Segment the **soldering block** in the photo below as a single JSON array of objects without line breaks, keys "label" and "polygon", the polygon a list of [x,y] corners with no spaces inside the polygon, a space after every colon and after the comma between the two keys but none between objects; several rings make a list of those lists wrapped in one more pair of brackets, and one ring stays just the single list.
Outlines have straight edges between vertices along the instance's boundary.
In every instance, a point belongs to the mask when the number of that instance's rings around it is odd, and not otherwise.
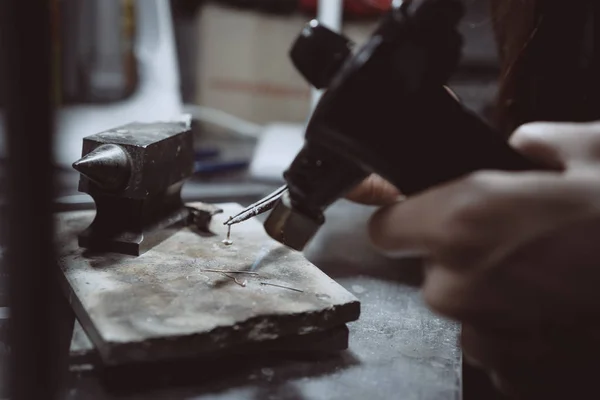
[{"label": "soldering block", "polygon": [[[357,298],[312,264],[301,254],[281,245],[270,239],[255,219],[233,226],[231,236],[233,244],[228,246],[222,242],[226,234],[225,220],[243,209],[240,205],[228,203],[217,205],[225,211],[212,217],[208,234],[189,228],[183,228],[139,257],[111,253],[93,254],[77,246],[77,234],[94,219],[94,211],[77,211],[57,214],[57,236],[62,282],[77,317],[106,366],[204,356],[210,357],[232,349],[241,349],[267,343],[335,329],[359,318],[360,304]],[[255,272],[259,275],[235,274],[240,286],[231,278],[207,269]]]}]

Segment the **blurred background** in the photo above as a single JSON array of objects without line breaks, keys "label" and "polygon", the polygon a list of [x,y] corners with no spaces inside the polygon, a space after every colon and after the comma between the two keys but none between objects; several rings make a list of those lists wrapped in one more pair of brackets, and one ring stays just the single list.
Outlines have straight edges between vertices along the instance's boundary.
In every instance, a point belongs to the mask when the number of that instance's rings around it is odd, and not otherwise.
[{"label": "blurred background", "polygon": [[[82,137],[134,121],[153,121],[172,118],[183,112],[193,114],[198,150],[198,178],[210,182],[234,175],[245,182],[278,183],[283,168],[302,141],[302,127],[311,110],[311,89],[288,60],[289,47],[305,23],[317,14],[317,0],[50,0],[53,6],[53,13],[56,98],[60,106],[57,124],[55,159],[64,176],[60,196],[75,195],[77,178],[69,165],[80,157]],[[451,85],[464,102],[475,111],[484,115],[494,98],[497,73],[496,54],[486,0],[469,0],[469,16],[462,22],[465,45],[462,64]],[[379,15],[389,7],[390,0],[346,0],[344,6],[342,31],[359,44],[365,41],[374,28]],[[264,189],[252,190],[250,186],[235,189],[222,186],[223,192],[209,185],[199,189],[198,195],[208,197],[253,196]],[[271,140],[288,143],[282,147],[262,145]],[[0,134],[0,154],[4,152],[3,140]],[[273,160],[266,156],[265,149],[269,150]]]}]

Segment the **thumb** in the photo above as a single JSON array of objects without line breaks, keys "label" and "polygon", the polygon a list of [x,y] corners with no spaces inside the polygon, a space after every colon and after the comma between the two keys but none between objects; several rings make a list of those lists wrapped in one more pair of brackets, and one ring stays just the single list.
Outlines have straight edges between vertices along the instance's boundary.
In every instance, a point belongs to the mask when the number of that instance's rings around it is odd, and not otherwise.
[{"label": "thumb", "polygon": [[596,163],[600,162],[600,122],[584,123],[556,123],[538,122],[523,125],[515,131],[510,140],[512,146],[527,157],[554,168],[564,169],[575,164]]},{"label": "thumb", "polygon": [[393,185],[378,175],[372,174],[364,180],[347,194],[346,198],[351,201],[362,204],[367,205],[383,206],[395,203],[401,196],[399,190]]}]

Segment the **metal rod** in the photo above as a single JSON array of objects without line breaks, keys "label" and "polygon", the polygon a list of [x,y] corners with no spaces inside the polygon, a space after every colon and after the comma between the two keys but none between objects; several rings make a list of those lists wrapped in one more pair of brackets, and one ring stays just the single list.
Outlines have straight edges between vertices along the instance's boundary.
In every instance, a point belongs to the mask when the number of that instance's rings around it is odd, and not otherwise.
[{"label": "metal rod", "polygon": [[60,384],[58,362],[59,322],[54,319],[56,268],[53,241],[53,228],[51,211],[53,186],[52,139],[54,119],[53,108],[51,41],[51,1],[3,0],[0,11],[1,49],[3,102],[5,106],[5,127],[8,158],[8,189],[4,191],[9,199],[7,253],[9,271],[10,339],[11,349],[9,375],[9,396],[12,400],[29,399],[57,399]]},{"label": "metal rod", "polygon": [[233,273],[239,274],[258,275],[259,275],[259,273],[250,271],[232,270],[218,269],[202,269],[203,272],[207,272],[224,273],[235,274]]},{"label": "metal rod", "polygon": [[286,289],[302,293],[304,293],[304,291],[300,289],[298,289],[291,287],[277,284],[266,282],[260,282],[260,285],[277,287],[280,288]]},{"label": "metal rod", "polygon": [[243,281],[243,282],[238,281],[236,277],[227,273],[222,272],[222,276],[223,275],[231,279],[238,285],[244,287],[246,287],[247,283],[247,281]]}]

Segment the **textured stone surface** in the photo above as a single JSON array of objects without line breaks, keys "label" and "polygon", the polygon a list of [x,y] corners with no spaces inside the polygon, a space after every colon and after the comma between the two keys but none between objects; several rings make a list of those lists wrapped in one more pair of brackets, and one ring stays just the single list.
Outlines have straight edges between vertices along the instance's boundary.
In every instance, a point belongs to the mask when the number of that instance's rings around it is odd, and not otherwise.
[{"label": "textured stone surface", "polygon": [[[91,222],[95,213],[87,211],[62,213],[58,217],[60,262],[65,285],[78,318],[105,363],[114,364],[193,356],[294,335],[326,330],[357,319],[361,307],[355,296],[331,279],[298,253],[281,246],[268,238],[260,224],[253,220],[233,226],[232,233],[233,246],[222,244],[226,229],[222,222],[242,208],[237,204],[223,204],[224,213],[215,216],[210,227],[211,235],[183,229],[140,257],[111,254],[92,255],[77,246],[77,234]],[[260,276],[239,275],[238,280],[247,282],[244,288],[226,276],[203,269],[253,270]],[[263,286],[261,281],[299,289],[303,292],[271,286]]]}]

